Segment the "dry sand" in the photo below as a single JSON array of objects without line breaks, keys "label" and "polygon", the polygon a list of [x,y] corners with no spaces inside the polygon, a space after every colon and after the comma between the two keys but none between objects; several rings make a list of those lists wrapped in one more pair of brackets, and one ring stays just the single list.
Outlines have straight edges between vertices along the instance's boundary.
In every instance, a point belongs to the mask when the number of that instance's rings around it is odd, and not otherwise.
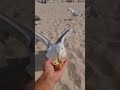
[{"label": "dry sand", "polygon": [[[73,28],[74,30],[74,31],[71,36],[71,38],[67,38],[69,39],[65,41],[65,47],[67,48],[68,56],[68,65],[61,79],[56,85],[54,89],[55,90],[85,90],[85,3],[82,2],[78,3],[51,3],[43,4],[36,2],[35,5],[35,15],[39,16],[41,19],[41,20],[36,22],[35,31],[40,33],[50,39],[53,43],[56,42],[56,41],[64,31],[70,28]],[[36,49],[36,53],[35,70],[35,80],[36,80],[41,76],[42,72],[42,65],[44,62],[45,58],[46,48],[42,43],[38,43],[35,48]],[[82,16],[80,15],[78,17],[74,17],[73,20],[69,20],[70,16],[71,17],[67,10],[70,7],[76,10],[79,14],[82,14]]]}]

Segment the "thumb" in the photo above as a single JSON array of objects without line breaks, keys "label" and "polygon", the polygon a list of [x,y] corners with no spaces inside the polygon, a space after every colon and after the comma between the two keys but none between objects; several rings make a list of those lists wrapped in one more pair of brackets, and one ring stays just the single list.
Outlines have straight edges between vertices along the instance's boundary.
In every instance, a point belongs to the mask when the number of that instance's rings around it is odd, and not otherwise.
[{"label": "thumb", "polygon": [[51,64],[52,66],[52,60],[46,60],[46,61],[43,66],[44,68],[44,70],[50,66]]}]

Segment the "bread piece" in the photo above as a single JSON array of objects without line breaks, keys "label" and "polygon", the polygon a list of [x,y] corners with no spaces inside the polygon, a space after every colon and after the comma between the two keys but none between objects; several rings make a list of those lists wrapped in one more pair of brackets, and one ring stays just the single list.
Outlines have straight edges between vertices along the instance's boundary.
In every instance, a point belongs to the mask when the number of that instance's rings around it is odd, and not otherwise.
[{"label": "bread piece", "polygon": [[57,59],[53,61],[54,68],[56,71],[61,69],[63,67],[64,61],[65,60],[61,60]]}]

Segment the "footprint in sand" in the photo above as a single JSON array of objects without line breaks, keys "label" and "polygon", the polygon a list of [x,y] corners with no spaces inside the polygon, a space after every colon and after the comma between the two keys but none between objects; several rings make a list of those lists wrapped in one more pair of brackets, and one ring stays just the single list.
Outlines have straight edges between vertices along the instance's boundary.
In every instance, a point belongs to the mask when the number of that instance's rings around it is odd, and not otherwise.
[{"label": "footprint in sand", "polygon": [[73,51],[77,56],[79,58],[83,59],[83,56],[79,49],[73,49]]},{"label": "footprint in sand", "polygon": [[76,73],[77,71],[76,72],[76,67],[74,63],[70,62],[69,64],[68,62],[68,73],[69,77],[71,80],[71,82],[72,80],[74,84],[79,88],[81,87],[81,77]]},{"label": "footprint in sand", "polygon": [[67,84],[63,83],[62,82],[61,80],[58,82],[61,87],[61,89],[59,90],[70,90],[70,88]]},{"label": "footprint in sand", "polygon": [[68,52],[68,60],[75,60],[75,59],[74,55],[70,52]]},{"label": "footprint in sand", "polygon": [[70,87],[66,84],[62,84],[61,86],[61,90],[70,90]]},{"label": "footprint in sand", "polygon": [[68,74],[71,80],[75,78],[76,76],[75,71],[76,73],[76,67],[74,63],[70,62],[68,64]]},{"label": "footprint in sand", "polygon": [[54,38],[52,33],[50,32],[48,32],[48,36],[51,40],[52,39]]},{"label": "footprint in sand", "polygon": [[81,88],[81,77],[77,75],[76,74],[77,78],[76,76],[74,83],[77,87]]}]

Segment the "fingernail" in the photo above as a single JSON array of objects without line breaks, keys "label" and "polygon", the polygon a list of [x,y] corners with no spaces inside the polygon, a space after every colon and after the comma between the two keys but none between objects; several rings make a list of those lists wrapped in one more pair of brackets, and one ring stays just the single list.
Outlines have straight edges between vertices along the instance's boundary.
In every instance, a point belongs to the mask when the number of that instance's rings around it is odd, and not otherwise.
[{"label": "fingernail", "polygon": [[66,63],[68,61],[66,60],[63,62]]}]

